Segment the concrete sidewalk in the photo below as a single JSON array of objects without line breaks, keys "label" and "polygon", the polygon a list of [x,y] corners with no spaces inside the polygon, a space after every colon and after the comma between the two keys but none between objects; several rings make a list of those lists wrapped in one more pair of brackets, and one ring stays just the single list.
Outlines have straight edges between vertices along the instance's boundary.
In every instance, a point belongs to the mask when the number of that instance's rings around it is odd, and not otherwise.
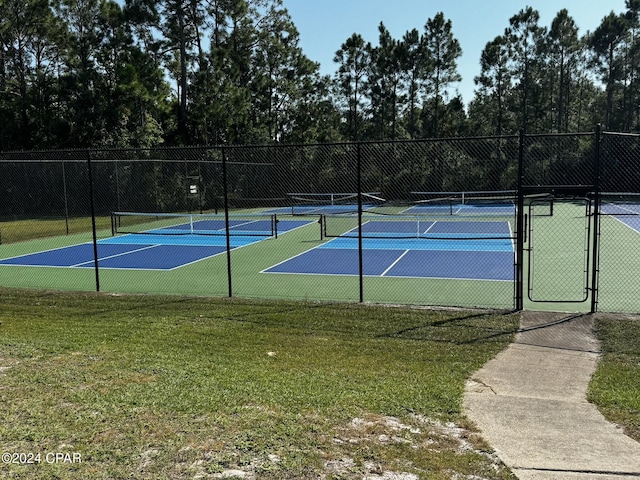
[{"label": "concrete sidewalk", "polygon": [[542,312],[523,312],[520,330],[512,344],[475,374],[467,384],[464,403],[467,415],[480,428],[482,435],[494,449],[503,462],[522,480],[592,479],[596,480],[640,478],[640,444],[626,436],[620,428],[606,421],[596,408],[586,400],[587,387],[596,366],[600,348],[592,333],[593,320],[591,315],[569,317],[565,314],[554,314]]}]

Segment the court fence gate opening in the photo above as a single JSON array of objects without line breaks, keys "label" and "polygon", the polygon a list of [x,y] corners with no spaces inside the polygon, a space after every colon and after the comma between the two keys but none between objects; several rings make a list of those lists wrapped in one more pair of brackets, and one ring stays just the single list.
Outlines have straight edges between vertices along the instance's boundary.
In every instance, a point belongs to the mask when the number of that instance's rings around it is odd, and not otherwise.
[{"label": "court fence gate opening", "polygon": [[599,127],[592,132],[412,140],[288,145],[209,146],[0,152],[0,287],[116,292],[230,296],[248,298],[362,302],[504,309],[542,309],[640,313],[640,135],[604,131]]}]

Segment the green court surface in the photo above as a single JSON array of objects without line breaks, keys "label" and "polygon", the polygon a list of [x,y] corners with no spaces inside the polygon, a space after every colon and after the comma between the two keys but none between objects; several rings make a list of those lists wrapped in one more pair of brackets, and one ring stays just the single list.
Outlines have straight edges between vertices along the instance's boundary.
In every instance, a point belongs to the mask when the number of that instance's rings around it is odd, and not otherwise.
[{"label": "green court surface", "polygon": [[[233,296],[251,298],[358,302],[361,294],[358,274],[341,274],[339,268],[325,273],[316,265],[310,265],[309,272],[268,273],[264,271],[314,252],[327,252],[326,246],[335,239],[321,239],[319,216],[297,217],[279,215],[280,221],[305,222],[301,226],[279,233],[277,237],[256,238],[237,246],[232,235],[232,250],[228,256],[223,236],[210,243],[218,245],[219,253],[196,257],[194,261],[177,262],[177,267],[165,270],[144,268],[100,268],[98,276],[100,291],[110,293],[150,293],[203,296]],[[524,254],[524,304],[527,309],[586,311],[590,310],[593,255],[590,237],[593,217],[585,215],[585,206],[576,202],[557,203],[552,216],[527,212],[527,235]],[[362,292],[365,302],[379,303],[507,309],[514,308],[514,280],[468,279],[463,275],[391,275],[367,274],[363,277]],[[29,239],[5,243],[0,244],[0,285],[8,287],[87,291],[96,291],[96,273],[91,262],[81,265],[34,264],[31,257],[20,257],[92,242],[91,221],[75,221],[76,229],[84,232],[67,234],[56,225],[55,231],[34,227]],[[616,217],[603,216],[601,224],[601,251],[600,258],[599,311],[640,312],[640,282],[632,272],[639,270],[640,262],[635,254],[640,246],[640,233]],[[446,248],[452,270],[484,268],[460,263],[476,263],[475,257],[459,256],[456,250],[466,250],[466,244],[449,239],[454,247],[438,247],[409,246],[431,241],[399,239],[397,249],[402,251],[427,250],[433,257],[435,250]],[[97,231],[99,243],[114,245],[111,229],[103,228]],[[368,253],[364,258],[365,269],[379,258]],[[1,222],[0,232],[10,231],[12,222]],[[429,268],[430,256],[415,256]],[[179,248],[162,253],[170,257],[183,250]],[[396,240],[385,241],[385,250],[392,249]],[[308,262],[323,262],[328,257],[316,256]],[[12,264],[1,264],[17,257],[26,259]],[[422,266],[414,261],[410,268],[419,272]],[[102,227],[108,222],[99,218],[98,225]],[[509,229],[515,231],[514,221],[509,221]],[[230,260],[231,280],[228,275]]]}]

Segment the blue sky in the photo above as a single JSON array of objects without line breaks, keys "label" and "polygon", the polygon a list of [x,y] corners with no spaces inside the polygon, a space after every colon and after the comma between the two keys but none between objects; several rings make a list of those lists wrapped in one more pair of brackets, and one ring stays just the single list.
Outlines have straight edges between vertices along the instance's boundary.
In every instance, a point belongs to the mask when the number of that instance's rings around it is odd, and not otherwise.
[{"label": "blue sky", "polygon": [[378,45],[378,25],[382,21],[395,39],[400,39],[406,31],[416,28],[422,33],[427,19],[432,18],[439,12],[443,12],[446,19],[451,20],[453,33],[460,43],[464,53],[458,62],[458,70],[464,79],[455,87],[467,104],[472,99],[474,90],[473,78],[480,73],[479,60],[482,51],[487,42],[502,34],[509,25],[509,19],[528,5],[540,12],[540,25],[548,27],[559,10],[565,7],[578,25],[580,36],[597,28],[603,18],[611,12],[620,13],[625,11],[625,0],[598,1],[594,0],[408,0],[283,0],[284,7],[288,10],[300,34],[300,45],[307,57],[321,64],[321,73],[333,75],[336,69],[333,57],[344,41],[354,33],[360,33],[366,41]]}]

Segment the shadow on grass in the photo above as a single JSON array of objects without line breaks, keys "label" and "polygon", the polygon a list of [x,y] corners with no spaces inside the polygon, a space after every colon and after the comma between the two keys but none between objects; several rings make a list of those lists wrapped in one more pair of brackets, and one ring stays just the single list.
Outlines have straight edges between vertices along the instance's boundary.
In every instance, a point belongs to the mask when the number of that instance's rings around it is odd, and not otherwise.
[{"label": "shadow on grass", "polygon": [[61,294],[55,291],[7,290],[3,294],[5,306],[12,304],[15,310],[29,310],[34,304],[47,305],[81,311],[83,320],[111,319],[114,315],[131,316],[143,315],[147,317],[173,317],[179,321],[200,322],[234,322],[249,323],[263,328],[284,329],[306,335],[319,335],[332,333],[360,338],[382,339],[389,338],[405,340],[426,341],[461,345],[495,341],[506,341],[518,331],[519,326],[518,315],[511,311],[504,312],[486,311],[454,311],[396,306],[344,303],[301,302],[223,298],[103,294],[87,293]]},{"label": "shadow on grass", "polygon": [[380,335],[379,338],[398,338],[410,340],[426,340],[460,345],[477,343],[492,340],[503,340],[507,337],[513,336],[519,331],[519,323],[515,319],[518,315],[512,311],[498,313],[492,312],[466,313],[431,322],[426,322],[422,324]]}]

